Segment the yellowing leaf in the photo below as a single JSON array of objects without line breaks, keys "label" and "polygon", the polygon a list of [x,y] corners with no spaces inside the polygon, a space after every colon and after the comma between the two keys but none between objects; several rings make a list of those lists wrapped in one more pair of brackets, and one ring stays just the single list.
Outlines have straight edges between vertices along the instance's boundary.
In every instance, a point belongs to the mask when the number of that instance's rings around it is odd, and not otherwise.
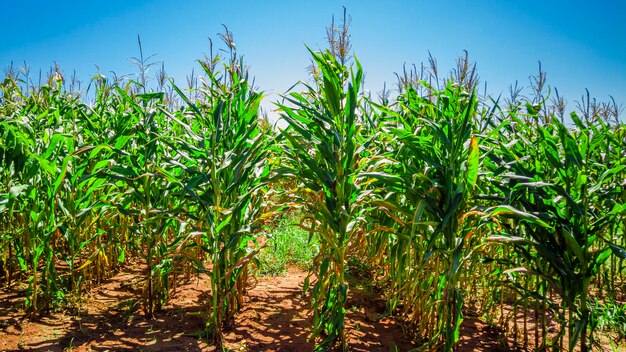
[{"label": "yellowing leaf", "polygon": [[477,137],[473,135],[470,143],[467,163],[466,180],[469,186],[468,189],[470,189],[474,187],[477,181],[478,176],[479,156],[479,146]]}]

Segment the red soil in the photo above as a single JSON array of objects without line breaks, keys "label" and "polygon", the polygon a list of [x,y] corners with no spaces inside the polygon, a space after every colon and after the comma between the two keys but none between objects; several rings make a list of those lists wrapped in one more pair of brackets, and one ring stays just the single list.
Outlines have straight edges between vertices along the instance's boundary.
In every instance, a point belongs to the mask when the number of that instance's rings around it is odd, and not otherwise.
[{"label": "red soil", "polygon": [[[196,279],[177,288],[174,296],[166,306],[151,319],[144,317],[137,300],[140,274],[138,270],[128,269],[116,275],[105,283],[93,289],[76,314],[54,313],[36,322],[28,321],[21,310],[23,298],[14,293],[0,291],[0,350],[9,351],[213,351],[214,347],[191,335],[204,329],[208,291],[208,278]],[[225,334],[226,346],[235,351],[311,351],[314,345],[309,339],[312,319],[307,297],[302,297],[302,286],[306,273],[292,267],[287,275],[278,277],[260,277],[249,290],[244,308],[236,317],[234,328]],[[393,319],[380,317],[385,307],[384,302],[371,294],[354,289],[349,296],[347,311],[347,326],[350,346],[353,351],[390,351],[394,345],[402,352],[415,347],[405,333],[401,324]],[[511,342],[501,338],[498,333],[475,317],[465,317],[459,351],[508,351],[507,345]]]}]

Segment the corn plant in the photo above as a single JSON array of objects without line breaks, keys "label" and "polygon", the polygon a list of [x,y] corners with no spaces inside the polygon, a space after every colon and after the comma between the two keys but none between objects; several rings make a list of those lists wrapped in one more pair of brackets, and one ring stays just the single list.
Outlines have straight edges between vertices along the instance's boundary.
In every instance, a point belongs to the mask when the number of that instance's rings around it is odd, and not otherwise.
[{"label": "corn plant", "polygon": [[380,234],[388,239],[387,248],[392,289],[395,294],[392,298],[391,309],[401,300],[411,312],[419,335],[426,338],[429,345],[451,351],[458,340],[462,318],[463,294],[460,282],[464,261],[468,259],[473,248],[471,220],[474,189],[478,178],[479,150],[476,125],[477,100],[471,86],[469,91],[462,86],[449,82],[441,92],[423,83],[431,93],[431,97],[422,97],[411,83],[403,87],[404,93],[398,97],[398,111],[386,109],[392,117],[384,130],[389,139],[398,141],[387,160],[378,164],[381,171],[368,173],[370,177],[383,181],[385,191],[382,198],[373,202],[395,219],[400,227],[394,234]]},{"label": "corn plant", "polygon": [[51,76],[46,85],[25,95],[20,91],[10,79],[3,86],[3,95],[12,116],[3,117],[0,129],[5,137],[2,148],[3,160],[3,175],[9,187],[2,215],[11,224],[9,232],[4,234],[9,241],[4,243],[16,258],[21,272],[26,275],[28,283],[26,308],[33,317],[52,307],[55,303],[63,301],[66,293],[75,287],[74,275],[60,275],[59,270],[63,269],[56,260],[59,253],[64,251],[68,237],[66,200],[69,196],[65,188],[69,182],[65,177],[73,172],[70,156],[77,146],[75,136],[65,132],[66,123],[63,115],[70,115],[73,110],[81,107],[74,97],[61,91],[61,82],[59,76]]},{"label": "corn plant", "polygon": [[124,240],[122,244],[136,247],[145,263],[144,309],[147,316],[151,317],[167,298],[168,262],[168,254],[177,247],[182,237],[179,236],[177,215],[181,210],[172,190],[178,183],[176,177],[177,167],[167,163],[172,151],[163,140],[168,137],[165,115],[160,109],[154,109],[160,104],[163,97],[163,93],[148,93],[132,96],[128,94],[129,84],[125,90],[115,87],[116,115],[112,118],[119,124],[114,134],[109,135],[108,141],[100,145],[82,147],[80,153],[89,153],[91,159],[95,158],[99,160],[90,171],[90,178],[106,179],[106,185],[87,184],[91,187],[106,188],[108,207],[117,210],[124,218],[131,236]]},{"label": "corn plant", "polygon": [[523,272],[536,275],[545,279],[562,300],[561,318],[563,323],[561,332],[553,339],[552,344],[563,347],[562,337],[567,327],[569,343],[566,349],[573,350],[578,343],[582,351],[589,351],[595,340],[593,327],[597,325],[594,310],[590,303],[590,286],[596,278],[603,263],[613,254],[623,258],[626,252],[611,239],[605,236],[605,232],[624,211],[624,205],[617,202],[621,191],[616,185],[624,174],[623,156],[612,157],[610,161],[605,158],[614,153],[624,143],[613,136],[611,127],[599,119],[582,121],[575,112],[570,115],[576,126],[570,130],[558,119],[548,116],[546,126],[539,125],[537,118],[538,107],[527,104],[531,122],[523,121],[513,113],[502,134],[510,137],[513,141],[501,141],[498,153],[492,155],[492,171],[502,180],[498,187],[505,198],[504,205],[494,207],[490,212],[490,216],[511,217],[518,220],[514,226],[500,227],[501,234],[490,239],[510,244],[525,261]]},{"label": "corn plant", "polygon": [[185,130],[185,134],[175,138],[171,143],[178,149],[177,154],[172,161],[184,169],[184,173],[180,177],[181,186],[178,191],[186,200],[187,214],[192,231],[192,242],[205,253],[208,264],[202,260],[195,261],[198,269],[209,274],[211,289],[210,308],[206,329],[218,347],[222,346],[222,332],[231,324],[235,313],[242,307],[248,271],[248,264],[253,261],[258,250],[253,246],[260,229],[260,214],[263,197],[263,187],[269,174],[269,168],[266,159],[270,146],[270,136],[259,127],[259,105],[263,96],[251,86],[241,58],[237,56],[228,30],[223,38],[231,50],[229,58],[212,57],[199,61],[206,76],[198,91],[199,99],[193,103],[175,84],[174,88],[187,106],[183,111],[168,115],[173,122]]},{"label": "corn plant", "polygon": [[[313,337],[324,336],[323,341],[316,346],[317,351],[327,349],[339,339],[343,349],[348,349],[345,328],[345,307],[348,291],[348,284],[346,280],[346,256],[350,242],[357,231],[362,218],[362,209],[360,205],[364,200],[364,193],[357,183],[361,165],[359,144],[360,140],[360,126],[357,116],[359,112],[359,90],[362,79],[362,68],[356,59],[356,72],[340,64],[330,52],[317,53],[310,51],[319,70],[318,87],[307,86],[308,90],[303,94],[293,92],[286,99],[289,105],[281,104],[282,117],[290,126],[282,133],[285,139],[284,166],[276,171],[281,175],[296,180],[299,201],[304,205],[306,215],[301,225],[317,237],[320,247],[320,253],[314,261],[314,269],[317,280],[312,289],[312,304],[314,315]],[[305,291],[309,288],[306,282]]]}]

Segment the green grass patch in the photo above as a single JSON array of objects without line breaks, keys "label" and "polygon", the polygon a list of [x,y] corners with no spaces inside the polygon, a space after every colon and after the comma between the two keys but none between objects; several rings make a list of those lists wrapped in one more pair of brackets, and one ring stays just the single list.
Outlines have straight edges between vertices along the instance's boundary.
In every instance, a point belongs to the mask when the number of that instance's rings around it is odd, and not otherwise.
[{"label": "green grass patch", "polygon": [[317,254],[319,247],[314,238],[309,243],[309,233],[297,226],[298,220],[296,216],[290,216],[282,219],[278,222],[275,228],[271,230],[266,240],[267,246],[259,253],[258,257],[259,261],[258,274],[263,275],[282,275],[286,273],[288,266],[295,266],[304,270],[308,270],[311,266],[312,258]]}]

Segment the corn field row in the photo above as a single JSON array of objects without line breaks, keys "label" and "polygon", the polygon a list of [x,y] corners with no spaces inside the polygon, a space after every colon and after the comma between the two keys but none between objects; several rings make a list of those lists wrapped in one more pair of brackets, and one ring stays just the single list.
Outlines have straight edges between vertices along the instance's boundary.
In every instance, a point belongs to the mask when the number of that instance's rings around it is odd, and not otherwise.
[{"label": "corn field row", "polygon": [[405,322],[420,349],[455,351],[464,315],[471,309],[525,346],[538,350],[592,350],[610,338],[624,339],[626,328],[624,251],[626,226],[626,126],[619,121],[619,108],[584,98],[577,111],[566,115],[564,101],[546,95],[541,72],[530,98],[514,89],[506,100],[480,95],[474,66],[463,56],[451,74],[442,80],[434,68],[405,70],[398,78],[397,96],[374,99],[363,92],[363,69],[356,58],[348,60],[332,51],[311,51],[313,74],[275,104],[288,128],[274,128],[258,114],[263,93],[256,90],[228,32],[225,53],[198,60],[203,72],[193,89],[181,89],[163,75],[156,90],[147,86],[145,75],[138,80],[110,80],[99,74],[90,83],[91,96],[69,88],[60,73],[54,70],[45,83],[36,86],[9,71],[0,86],[0,283],[9,290],[24,290],[26,312],[34,319],[79,297],[131,261],[142,263],[144,279],[142,306],[148,318],[168,300],[172,287],[185,277],[208,273],[210,291],[205,336],[221,347],[222,334],[244,302],[246,284],[262,248],[256,239],[271,235],[271,220],[297,208],[303,216],[297,225],[309,232],[320,247],[304,289],[309,294],[314,318],[312,333],[319,351],[334,347],[349,350],[344,326],[349,289],[346,264],[353,257],[373,267],[373,279],[385,288],[389,314]]}]

